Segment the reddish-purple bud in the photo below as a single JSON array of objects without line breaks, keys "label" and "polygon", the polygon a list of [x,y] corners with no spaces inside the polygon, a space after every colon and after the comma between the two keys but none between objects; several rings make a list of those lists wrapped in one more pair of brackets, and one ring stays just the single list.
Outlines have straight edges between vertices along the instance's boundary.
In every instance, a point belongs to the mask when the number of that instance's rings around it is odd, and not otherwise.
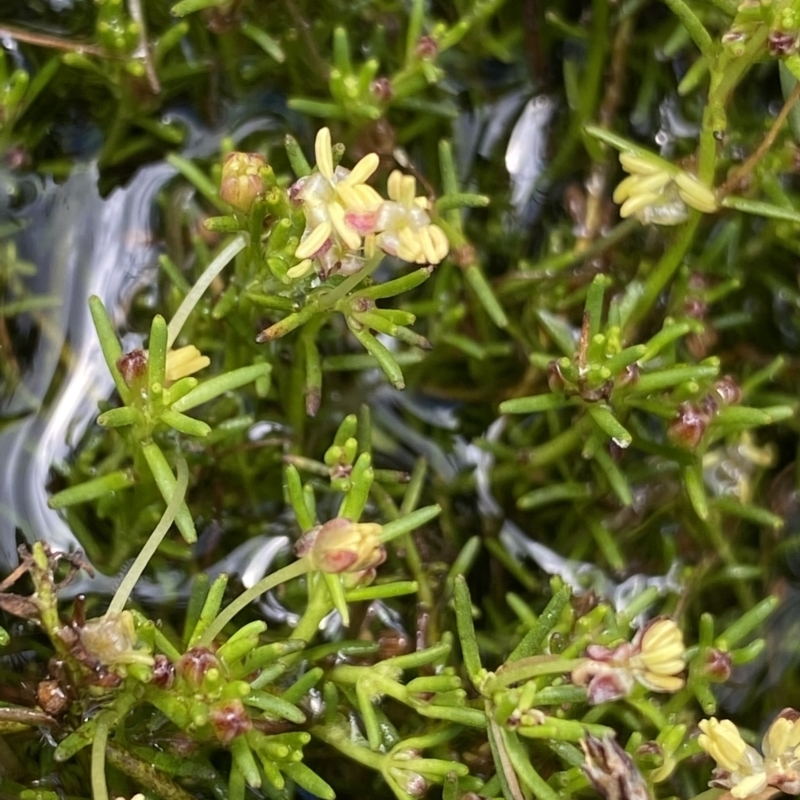
[{"label": "reddish-purple bud", "polygon": [[215,680],[222,674],[222,664],[212,651],[204,647],[196,647],[187,651],[178,661],[175,668],[177,674],[181,677],[194,689],[200,689],[207,678]]},{"label": "reddish-purple bud", "polygon": [[433,60],[438,54],[438,44],[434,38],[427,35],[423,35],[418,39],[415,50],[417,57],[424,60]]},{"label": "reddish-purple bud", "polygon": [[168,689],[173,685],[175,677],[175,668],[171,661],[163,654],[157,654],[154,658],[154,664],[151,683],[159,688]]},{"label": "reddish-purple bud", "polygon": [[694,449],[701,441],[710,421],[710,416],[696,405],[691,403],[684,403],[679,406],[677,418],[671,422],[666,432],[671,441],[686,449]]},{"label": "reddish-purple bud", "polygon": [[710,648],[707,654],[703,668],[704,673],[710,677],[714,682],[725,682],[730,678],[732,665],[731,655],[716,648]]},{"label": "reddish-purple bud", "polygon": [[598,793],[608,800],[649,800],[650,794],[644,780],[629,755],[620,747],[612,736],[607,736],[601,739],[590,734],[580,742],[586,759],[582,768],[590,782]]},{"label": "reddish-purple bud", "polygon": [[148,354],[146,350],[136,349],[124,355],[117,360],[116,365],[127,386],[132,387],[140,384],[146,376],[148,361]]},{"label": "reddish-purple bud", "polygon": [[776,58],[788,56],[794,52],[797,48],[797,37],[795,33],[774,30],[769,33],[767,44],[771,55]]},{"label": "reddish-purple bud", "polygon": [[229,744],[234,738],[247,732],[252,729],[253,725],[242,702],[235,699],[219,706],[215,706],[210,710],[209,721],[218,739],[225,745]]},{"label": "reddish-purple bud", "polygon": [[730,375],[725,375],[716,382],[712,388],[713,393],[721,405],[734,405],[740,402],[742,395],[741,389],[735,381]]},{"label": "reddish-purple bud", "polygon": [[375,98],[383,102],[388,102],[394,97],[394,91],[390,79],[387,77],[379,77],[370,83],[370,89]]}]

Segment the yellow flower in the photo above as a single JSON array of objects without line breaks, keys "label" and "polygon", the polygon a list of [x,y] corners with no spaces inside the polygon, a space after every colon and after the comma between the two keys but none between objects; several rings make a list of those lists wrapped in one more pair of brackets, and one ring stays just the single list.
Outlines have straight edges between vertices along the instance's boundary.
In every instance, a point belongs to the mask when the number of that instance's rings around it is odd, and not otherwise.
[{"label": "yellow flower", "polygon": [[[302,202],[306,219],[306,227],[301,243],[294,254],[302,261],[315,255],[326,243],[332,235],[338,237],[347,249],[356,250],[361,247],[362,239],[358,230],[357,215],[368,215],[375,211],[382,201],[380,195],[366,183],[378,167],[379,157],[374,152],[364,156],[351,171],[334,166],[330,131],[326,126],[318,132],[315,142],[317,172],[297,182],[293,190]],[[347,213],[356,214],[356,219],[346,220]]]},{"label": "yellow flower", "polygon": [[629,174],[616,188],[613,194],[613,201],[621,205],[620,214],[623,218],[635,215],[641,222],[668,225],[679,224],[687,219],[687,205],[704,213],[713,213],[718,209],[716,198],[711,188],[702,183],[697,177],[653,156],[649,158],[622,152],[619,156],[620,163]]},{"label": "yellow flower", "polygon": [[674,621],[664,616],[653,620],[638,631],[632,642],[625,642],[612,649],[601,645],[590,645],[587,649],[588,658],[572,671],[572,680],[577,685],[587,687],[588,700],[592,705],[607,702],[629,695],[636,681],[651,691],[664,692],[677,692],[684,686],[684,679],[678,675],[685,669],[685,651],[682,633]]},{"label": "yellow flower", "polygon": [[787,794],[800,795],[800,715],[792,709],[784,709],[773,722],[762,739],[763,756],[753,747],[745,743],[736,726],[730,721],[713,718],[699,722],[701,733],[698,740],[699,744],[718,763],[711,784],[729,789],[733,797],[743,799],[760,793],[770,786],[777,788]]},{"label": "yellow flower", "polygon": [[376,241],[377,245],[386,252],[412,263],[439,264],[449,252],[449,243],[445,234],[439,226],[431,223],[427,210],[428,202],[426,198],[415,196],[416,187],[414,178],[396,170],[391,173],[388,182],[388,193],[390,200],[382,203],[378,211],[374,228],[379,231]]},{"label": "yellow flower", "polygon": [[699,723],[701,734],[698,740],[701,747],[714,758],[718,765],[727,770],[732,771],[737,769],[747,751],[748,746],[742,738],[736,726],[729,720],[720,721],[713,717]]},{"label": "yellow flower", "polygon": [[673,619],[661,618],[655,620],[643,629],[638,652],[629,659],[629,666],[636,680],[650,690],[661,692],[677,692],[684,686],[684,679],[678,676],[685,668],[685,650],[682,633]]},{"label": "yellow flower", "polygon": [[189,345],[167,352],[166,362],[165,381],[169,384],[180,379],[191,375],[206,367],[210,364],[210,359],[204,355],[193,345]]}]

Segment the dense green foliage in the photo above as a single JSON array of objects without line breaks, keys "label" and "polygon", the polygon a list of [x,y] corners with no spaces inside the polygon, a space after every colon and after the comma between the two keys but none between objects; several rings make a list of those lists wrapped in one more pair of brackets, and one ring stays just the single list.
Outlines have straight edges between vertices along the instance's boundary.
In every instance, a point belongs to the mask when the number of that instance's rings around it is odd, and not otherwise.
[{"label": "dense green foliage", "polygon": [[[800,794],[800,724],[788,706],[800,707],[796,637],[800,303],[796,263],[800,225],[800,4],[789,0],[699,1],[415,0],[224,0],[39,2],[0,19],[0,178],[7,191],[0,209],[0,444],[24,435],[25,450],[37,451],[36,422],[55,418],[66,389],[77,384],[74,320],[61,325],[55,268],[17,250],[27,225],[48,226],[36,190],[69,199],[69,178],[96,164],[97,187],[109,206],[152,164],[166,169],[155,203],[157,257],[133,293],[85,297],[105,366],[96,424],[61,431],[75,445],[36,490],[63,519],[81,552],[61,553],[14,496],[0,508],[9,536],[28,540],[0,586],[0,798],[279,798],[443,797],[447,800],[693,797],[705,792],[716,760],[714,798]],[[48,387],[34,389],[35,350],[45,340],[61,364]],[[122,237],[143,236],[120,220]],[[748,748],[767,729],[761,752]]]}]

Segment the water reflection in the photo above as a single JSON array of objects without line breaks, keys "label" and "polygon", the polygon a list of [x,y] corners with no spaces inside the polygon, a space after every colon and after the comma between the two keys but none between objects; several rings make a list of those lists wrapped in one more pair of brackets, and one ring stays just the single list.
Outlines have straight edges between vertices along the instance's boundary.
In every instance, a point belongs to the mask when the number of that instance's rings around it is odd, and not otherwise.
[{"label": "water reflection", "polygon": [[[96,166],[79,167],[63,185],[48,184],[38,199],[24,211],[28,225],[16,236],[19,256],[36,264],[37,277],[31,291],[58,296],[61,304],[36,315],[40,330],[31,359],[31,366],[2,406],[3,417],[19,419],[0,431],[0,452],[7,467],[0,478],[0,571],[16,563],[17,529],[28,542],[43,538],[55,549],[71,551],[80,545],[61,516],[47,507],[46,481],[52,464],[66,460],[97,415],[97,403],[111,394],[112,382],[99,350],[86,299],[93,293],[102,298],[120,331],[125,329],[125,310],[132,295],[149,274],[158,254],[153,234],[153,198],[175,171],[168,165],[161,163],[142,168],[125,188],[118,188],[103,200],[97,190],[98,176]],[[65,369],[63,380],[57,381],[57,371]],[[54,394],[51,389],[58,381],[59,388]]]}]

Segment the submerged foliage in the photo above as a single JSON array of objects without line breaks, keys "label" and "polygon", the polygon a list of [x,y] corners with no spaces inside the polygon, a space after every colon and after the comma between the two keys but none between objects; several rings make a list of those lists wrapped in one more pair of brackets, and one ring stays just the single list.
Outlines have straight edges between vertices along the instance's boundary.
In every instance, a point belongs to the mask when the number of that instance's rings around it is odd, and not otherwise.
[{"label": "submerged foliage", "polygon": [[[51,446],[39,423],[59,419],[70,455],[50,459],[49,481],[34,487],[54,516],[33,516],[21,497],[0,495],[0,553],[18,536],[25,542],[0,587],[0,800],[11,798],[414,798],[535,800],[757,797],[800,793],[796,617],[798,334],[800,8],[793,0],[584,2],[302,2],[89,0],[20,10],[0,27],[0,174],[6,189],[0,233],[1,448],[13,453]],[[64,199],[90,161],[109,206],[152,165],[165,169],[157,201],[158,268],[135,288],[85,296],[105,374],[88,389],[76,356],[80,320],[61,320],[59,287],[75,278],[38,261],[34,238],[47,238],[48,197]],[[100,411],[86,427],[65,398],[89,389]],[[151,232],[124,228],[132,249]],[[53,379],[36,381],[47,354]]]}]

